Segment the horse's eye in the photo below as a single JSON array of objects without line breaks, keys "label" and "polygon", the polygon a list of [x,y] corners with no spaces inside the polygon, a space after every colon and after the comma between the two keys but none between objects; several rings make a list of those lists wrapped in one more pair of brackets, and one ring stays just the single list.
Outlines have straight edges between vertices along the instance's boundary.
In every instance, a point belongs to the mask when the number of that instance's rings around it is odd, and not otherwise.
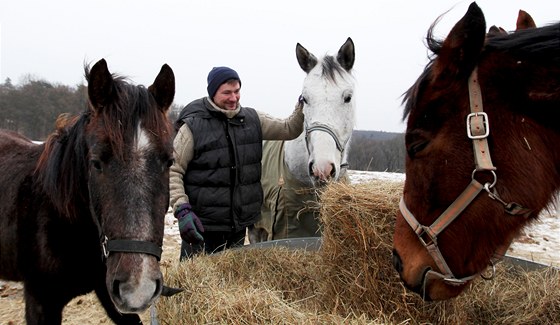
[{"label": "horse's eye", "polygon": [[167,168],[169,168],[174,164],[175,160],[172,158],[170,159],[168,159],[167,164]]},{"label": "horse's eye", "polygon": [[100,161],[96,159],[92,159],[91,162],[91,163],[93,167],[94,168],[99,171],[100,171],[102,170],[102,166]]},{"label": "horse's eye", "polygon": [[344,103],[349,103],[351,101],[352,97],[353,96],[349,95],[344,98]]},{"label": "horse's eye", "polygon": [[417,154],[420,152],[427,146],[428,142],[429,141],[423,140],[412,143],[407,149],[407,152],[410,158],[414,158],[416,154]]}]

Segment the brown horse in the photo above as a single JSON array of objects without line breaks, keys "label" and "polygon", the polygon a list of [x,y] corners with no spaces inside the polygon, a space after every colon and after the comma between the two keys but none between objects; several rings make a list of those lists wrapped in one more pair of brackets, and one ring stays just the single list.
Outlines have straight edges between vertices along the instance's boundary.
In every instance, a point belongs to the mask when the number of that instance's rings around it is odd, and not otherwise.
[{"label": "brown horse", "polygon": [[405,95],[406,141],[406,179],[394,234],[393,262],[406,286],[428,300],[441,300],[458,296],[477,275],[492,276],[484,270],[503,254],[514,238],[551,203],[560,186],[560,53],[560,24],[520,30],[486,39],[484,14],[474,2],[463,18],[456,24],[443,42],[432,38],[433,25],[428,32],[428,44],[434,55],[417,81]]},{"label": "brown horse", "polygon": [[144,311],[161,295],[163,285],[159,262],[164,232],[164,217],[168,207],[168,169],[172,161],[172,143],[173,131],[167,117],[167,111],[173,100],[175,89],[174,76],[170,66],[164,65],[150,88],[131,85],[121,77],[112,76],[103,58],[90,69],[86,67],[89,102],[88,108],[79,116],[57,120],[57,129],[44,144],[38,145],[18,134],[8,131],[0,131],[0,278],[12,281],[22,281],[24,285],[25,317],[28,324],[60,324],[64,306],[73,298],[94,290],[110,318],[117,324],[139,324],[140,319],[137,313]]}]

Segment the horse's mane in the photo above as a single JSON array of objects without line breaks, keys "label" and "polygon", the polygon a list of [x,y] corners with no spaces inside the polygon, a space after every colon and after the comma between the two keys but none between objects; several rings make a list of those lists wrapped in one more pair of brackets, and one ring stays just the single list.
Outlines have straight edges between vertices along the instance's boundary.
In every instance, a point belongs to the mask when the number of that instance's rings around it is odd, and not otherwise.
[{"label": "horse's mane", "polygon": [[544,60],[548,63],[560,64],[560,23],[550,25],[539,28],[534,28],[518,30],[514,33],[501,35],[488,39],[485,45],[484,51],[489,52],[496,51],[507,52],[521,59],[534,60]]},{"label": "horse's mane", "polygon": [[322,75],[328,80],[337,85],[337,75],[343,77],[346,75],[346,71],[338,62],[334,57],[330,55],[326,55],[322,61]]},{"label": "horse's mane", "polygon": [[[482,55],[486,55],[493,52],[505,52],[520,59],[541,61],[556,65],[560,65],[560,23],[557,23],[543,27],[519,30],[513,33],[498,35],[488,38],[484,46]],[[431,72],[435,60],[440,52],[443,45],[443,40],[435,38],[433,33],[437,20],[428,29],[426,40],[426,45],[430,53],[428,63],[416,82],[404,93],[402,102],[405,106],[402,119],[405,120],[410,113],[411,109],[415,106],[417,97],[425,85],[427,79]]]},{"label": "horse's mane", "polygon": [[[171,137],[173,131],[166,115],[159,108],[146,87],[130,85],[124,77],[113,75],[114,84],[111,98],[107,99],[106,106],[99,108],[90,107],[77,116],[69,117],[65,115],[58,118],[55,131],[46,139],[44,149],[37,164],[35,172],[44,190],[51,198],[56,207],[61,211],[70,216],[76,216],[76,209],[82,205],[87,208],[89,200],[87,187],[89,164],[88,132],[98,132],[96,136],[108,140],[115,158],[124,162],[128,157],[126,153],[131,147],[131,143],[126,142],[137,137],[137,124],[141,121],[145,129],[157,137],[163,139]],[[87,127],[95,120],[97,127],[94,131]],[[86,68],[86,80],[89,80],[89,69]]]},{"label": "horse's mane", "polygon": [[[75,216],[77,207],[87,207],[86,203],[89,199],[85,194],[87,194],[87,187],[83,190],[87,183],[87,174],[88,158],[87,149],[85,145],[84,131],[90,117],[89,112],[78,116],[69,117],[67,116],[60,116],[56,121],[57,128],[45,141],[44,148],[37,164],[35,172],[44,192],[50,196],[56,208],[69,216]],[[73,202],[79,202],[82,204],[73,204]]]},{"label": "horse's mane", "polygon": [[402,104],[406,105],[404,107],[402,119],[403,121],[407,118],[411,111],[414,106],[415,108],[418,95],[425,86],[426,82],[427,84],[428,77],[431,73],[432,68],[433,64],[433,59],[430,59],[430,62],[428,63],[418,79],[403,95]]}]

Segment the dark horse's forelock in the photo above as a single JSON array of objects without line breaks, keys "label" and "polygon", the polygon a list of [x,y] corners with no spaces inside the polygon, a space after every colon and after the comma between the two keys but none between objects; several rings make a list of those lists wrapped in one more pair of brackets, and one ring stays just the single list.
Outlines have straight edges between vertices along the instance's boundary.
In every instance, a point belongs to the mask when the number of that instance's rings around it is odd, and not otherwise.
[{"label": "dark horse's forelock", "polygon": [[337,73],[339,77],[340,76],[344,76],[344,69],[336,60],[333,56],[332,56],[326,55],[328,56],[325,56],[322,62],[322,69],[323,67],[322,73],[324,77],[329,80],[335,84],[337,84]]},{"label": "dark horse's forelock", "polygon": [[[107,106],[101,109],[93,108],[94,114],[100,114],[102,131],[108,137],[115,155],[118,159],[125,160],[125,146],[130,144],[125,143],[125,139],[136,139],[137,127],[139,123],[157,138],[161,139],[165,139],[169,137],[172,131],[166,116],[157,106],[156,102],[151,93],[143,86],[129,84],[124,77],[113,75],[114,85],[113,83],[114,98],[118,98],[120,101],[113,101]],[[135,109],[137,112],[128,112],[124,110],[129,107]],[[86,80],[89,80],[89,71],[86,69]]]},{"label": "dark horse's forelock", "polygon": [[434,37],[433,32],[439,19],[431,25],[427,32],[426,39],[426,43],[427,47],[431,54],[429,57],[429,61],[425,68],[417,80],[403,95],[403,99],[402,103],[405,105],[402,118],[403,122],[406,119],[412,109],[412,107],[416,107],[416,102],[418,95],[423,89],[425,84],[428,77],[431,73],[432,67],[437,54],[440,52],[443,42],[443,41]]},{"label": "dark horse's forelock", "polygon": [[[137,127],[139,123],[155,138],[165,143],[171,138],[172,130],[166,115],[158,108],[154,98],[145,87],[132,85],[126,82],[124,78],[116,76],[114,80],[114,100],[102,108],[88,109],[80,115],[66,121],[57,126],[57,130],[45,141],[45,148],[41,155],[35,171],[45,190],[59,210],[70,216],[77,216],[76,207],[85,206],[89,199],[85,197],[78,197],[75,193],[88,193],[79,189],[87,186],[89,161],[89,151],[85,132],[92,118],[92,114],[98,114],[100,133],[110,144],[115,159],[125,161],[129,158],[125,154],[133,143],[127,143],[124,139],[137,139]],[[128,112],[124,110],[129,107],[137,112]]]},{"label": "dark horse's forelock", "polygon": [[426,84],[429,76],[431,73],[433,60],[425,67],[425,69],[417,80],[403,95],[403,99],[402,103],[405,104],[402,118],[403,122],[407,118],[411,111],[413,107],[415,107],[419,96]]}]

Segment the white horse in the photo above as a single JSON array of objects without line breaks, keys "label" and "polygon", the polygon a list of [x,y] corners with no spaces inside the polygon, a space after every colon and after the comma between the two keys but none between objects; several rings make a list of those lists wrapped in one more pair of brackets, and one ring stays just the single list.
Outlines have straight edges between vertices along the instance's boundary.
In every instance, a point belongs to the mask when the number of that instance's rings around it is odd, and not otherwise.
[{"label": "white horse", "polygon": [[262,220],[249,229],[249,238],[251,243],[277,239],[316,236],[320,236],[320,226],[313,209],[306,209],[307,204],[317,202],[317,189],[330,181],[337,181],[346,177],[347,157],[354,124],[354,79],[352,72],[355,56],[354,42],[349,37],[335,56],[326,55],[319,60],[298,43],[296,47],[296,57],[301,68],[307,73],[300,98],[304,106],[304,132],[296,139],[289,141],[267,141],[263,142],[262,181],[264,193],[264,204],[261,210]]}]

